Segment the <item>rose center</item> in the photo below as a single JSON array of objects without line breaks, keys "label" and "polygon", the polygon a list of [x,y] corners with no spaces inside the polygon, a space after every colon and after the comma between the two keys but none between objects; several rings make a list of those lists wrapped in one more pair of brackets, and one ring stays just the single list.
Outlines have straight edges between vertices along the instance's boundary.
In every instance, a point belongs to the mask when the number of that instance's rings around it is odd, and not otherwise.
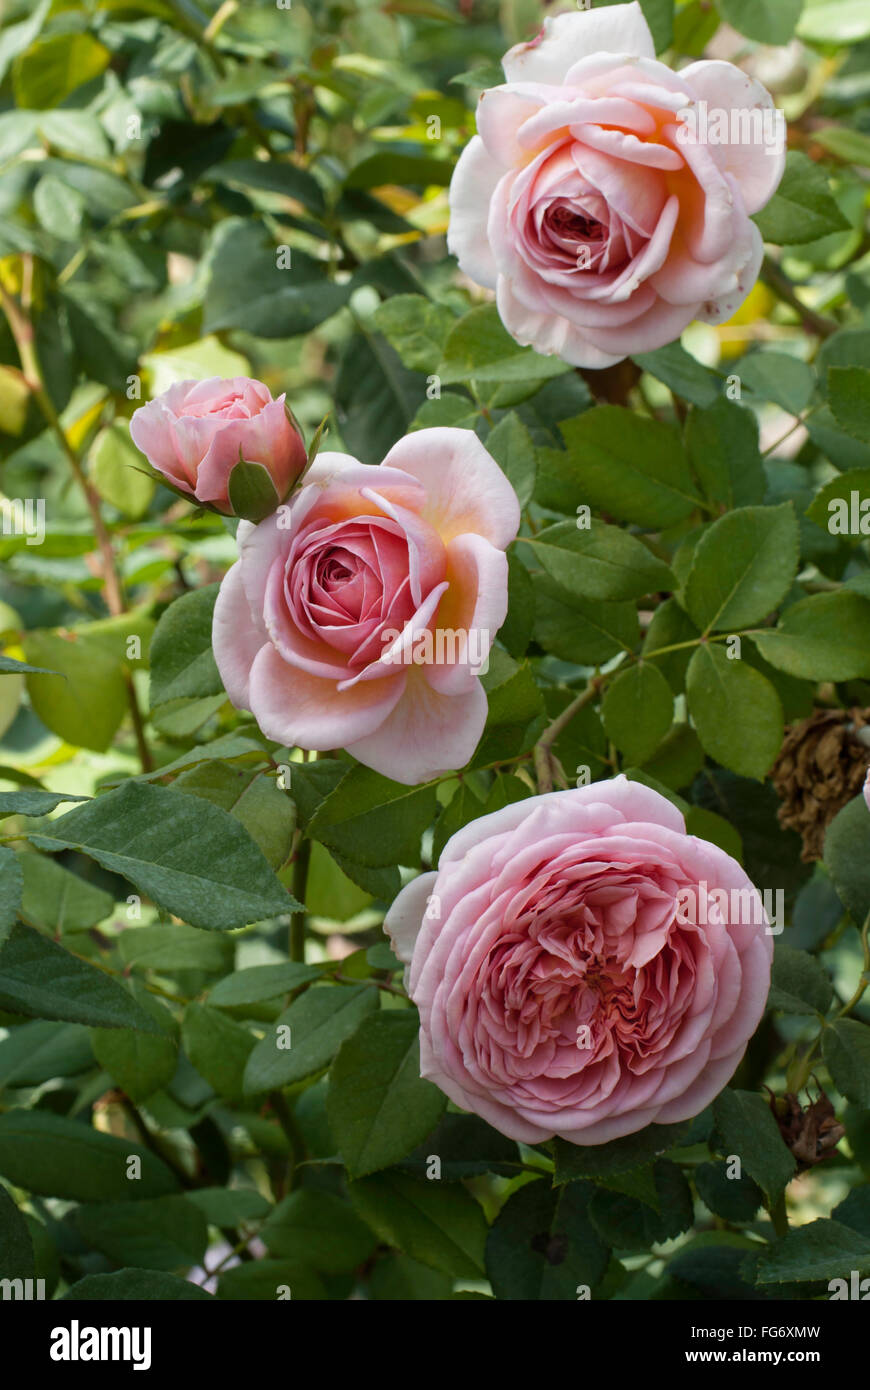
[{"label": "rose center", "polygon": [[606,229],[600,221],[586,214],[573,211],[561,203],[547,212],[546,218],[549,228],[558,235],[580,241],[602,241],[606,235]]}]

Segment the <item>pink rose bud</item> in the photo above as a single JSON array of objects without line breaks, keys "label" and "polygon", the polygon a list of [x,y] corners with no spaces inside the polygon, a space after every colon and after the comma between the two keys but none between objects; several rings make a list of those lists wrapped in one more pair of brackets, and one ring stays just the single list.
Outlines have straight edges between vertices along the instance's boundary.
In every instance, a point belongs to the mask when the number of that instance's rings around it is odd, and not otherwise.
[{"label": "pink rose bud", "polygon": [[220,674],[233,705],[251,711],[267,738],[311,750],[345,747],[363,764],[404,784],[415,784],[464,765],[475,750],[487,717],[487,699],[480,680],[493,641],[507,614],[507,547],[517,534],[521,513],[513,487],[473,431],[449,428],[416,430],[394,446],[380,466],[365,465],[344,454],[321,452],[290,502],[257,526],[241,522],[237,535],[240,557],[222,581],[214,612],[213,647]]},{"label": "pink rose bud", "polygon": [[306,445],[286,410],[284,393],[275,400],[263,383],[244,377],[179,382],[135,412],[129,425],[133,442],[174,489],[219,512],[259,520],[277,508],[306,467]]},{"label": "pink rose bud", "polygon": [[421,1015],[421,1072],[455,1103],[516,1140],[535,1145],[556,1136],[579,1145],[600,1145],[655,1124],[673,1124],[697,1116],[730,1080],[765,1010],[774,940],[760,895],[737,862],[718,846],[687,834],[683,817],[670,801],[650,788],[622,777],[522,801],[469,823],[446,843],[437,871],[423,874],[400,891],[384,922],[397,956],[407,964],[406,986]]},{"label": "pink rose bud", "polygon": [[753,287],[763,259],[762,236],[750,217],[768,202],[781,180],[785,157],[784,120],[764,86],[727,61],[701,59],[675,72],[657,59],[651,33],[638,3],[603,6],[548,17],[538,38],[511,48],[502,61],[507,82],[482,93],[477,112],[477,132],[460,157],[451,183],[448,246],[469,278],[494,291],[501,320],[517,342],[584,368],[604,368],[634,354],[655,350],[676,339],[694,318],[714,325],[731,318]]},{"label": "pink rose bud", "polygon": [[863,793],[865,801],[870,810],[870,767],[868,770],[863,787]]}]

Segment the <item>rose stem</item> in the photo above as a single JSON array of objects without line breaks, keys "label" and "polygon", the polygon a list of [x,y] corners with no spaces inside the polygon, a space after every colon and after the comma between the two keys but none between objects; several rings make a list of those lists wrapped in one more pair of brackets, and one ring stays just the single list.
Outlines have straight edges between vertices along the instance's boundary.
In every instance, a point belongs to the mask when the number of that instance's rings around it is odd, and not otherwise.
[{"label": "rose stem", "polygon": [[599,676],[592,679],[582,692],[560,713],[544,731],[534,748],[533,761],[540,794],[552,791],[552,767],[550,755],[553,744],[578,712],[595,697],[606,677]]},{"label": "rose stem", "polygon": [[[119,616],[127,611],[110,536],[103,519],[98,495],[85,475],[79,456],[67,437],[46,387],[35,345],[35,336],[32,322],[26,310],[0,284],[0,301],[18,352],[24,377],[47,423],[56,436],[84,496],[92,521],[102,561],[103,579],[107,605],[112,616]],[[153,765],[145,737],[142,718],[131,674],[124,670],[124,680],[138,751],[143,772],[151,772]],[[25,284],[32,274],[32,257],[23,255]]]},{"label": "rose stem", "polygon": [[810,332],[826,339],[837,331],[839,326],[836,321],[819,314],[806,305],[797,297],[793,283],[770,257],[765,257],[762,264],[761,278],[777,295],[780,299],[794,309],[799,316],[804,327]]}]

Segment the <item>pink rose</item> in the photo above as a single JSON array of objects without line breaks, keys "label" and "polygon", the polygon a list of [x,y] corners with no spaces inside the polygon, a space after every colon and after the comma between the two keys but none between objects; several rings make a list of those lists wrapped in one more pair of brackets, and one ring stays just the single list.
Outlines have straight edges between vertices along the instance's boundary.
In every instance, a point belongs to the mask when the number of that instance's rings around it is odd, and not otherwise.
[{"label": "pink rose", "polygon": [[395,445],[381,466],[367,466],[344,454],[320,453],[293,501],[256,527],[241,522],[238,531],[240,558],[223,580],[214,614],[213,643],[218,666],[231,701],[253,713],[265,735],[281,743],[317,750],[345,747],[361,762],[402,783],[413,784],[466,764],[486,723],[487,701],[478,676],[507,611],[507,562],[504,550],[516,535],[521,515],[515,492],[498,466],[471,430],[439,428],[414,432]]},{"label": "pink rose", "polygon": [[717,324],[732,316],[755,283],[762,259],[762,238],[748,216],[763,207],[778,186],[784,165],[784,144],[773,102],[765,88],[726,61],[697,61],[676,74],[656,59],[651,35],[638,3],[548,17],[539,38],[511,49],[503,60],[507,83],[482,93],[477,114],[478,133],[461,155],[450,187],[449,247],[472,280],[495,290],[499,314],[514,339],[580,367],[600,368],[671,342],[695,318]]},{"label": "pink rose", "polygon": [[275,505],[284,498],[304,469],[308,458],[303,440],[287,415],[284,393],[274,401],[266,385],[246,377],[179,382],[135,412],[130,423],[131,438],[150,463],[178,489],[226,514],[233,511],[228,495],[229,477],[240,458],[266,468],[277,494]]},{"label": "pink rose", "polygon": [[759,896],[738,864],[718,847],[687,834],[681,813],[659,793],[621,777],[516,803],[467,825],[444,848],[437,872],[426,873],[402,889],[384,921],[397,955],[407,963],[408,992],[421,1011],[421,1071],[463,1109],[473,1111],[513,1139],[536,1144],[557,1135],[579,1145],[600,1144],[656,1123],[678,1122],[698,1114],[730,1079],[766,1006],[773,944]]},{"label": "pink rose", "polygon": [[863,786],[863,795],[869,810],[870,808],[870,767],[868,770]]}]

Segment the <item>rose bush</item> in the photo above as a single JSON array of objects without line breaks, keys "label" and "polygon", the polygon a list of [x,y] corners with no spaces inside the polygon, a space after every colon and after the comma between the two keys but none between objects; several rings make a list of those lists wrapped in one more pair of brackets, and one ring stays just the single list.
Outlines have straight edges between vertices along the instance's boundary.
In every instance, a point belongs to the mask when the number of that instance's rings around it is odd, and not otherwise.
[{"label": "rose bush", "polygon": [[[774,108],[765,87],[728,62],[701,60],[675,73],[658,60],[640,5],[634,3],[549,17],[539,37],[510,49],[503,62],[507,83],[482,93],[477,110],[478,131],[457,162],[450,190],[451,215],[448,244],[470,278],[495,291],[502,323],[519,342],[585,368],[600,368],[672,342],[694,318],[719,324],[735,313],[755,283],[762,260],[762,237],[750,217],[767,203],[781,179],[785,156],[784,139],[765,140],[745,119]],[[723,144],[704,139],[696,117],[704,105],[727,118]]]},{"label": "rose bush", "polygon": [[[760,900],[742,868],[720,848],[687,834],[682,815],[665,796],[622,777],[514,805],[470,823],[446,844],[437,869],[406,885],[384,920],[398,957],[408,963],[407,986],[421,1013],[421,1071],[463,1109],[474,1111],[510,1137],[532,1144],[558,1135],[576,1144],[600,1144],[654,1124],[693,1118],[717,1095],[734,1072],[764,1010],[774,947]],[[728,910],[707,911],[700,903],[718,889],[728,894]]]},{"label": "rose bush", "polygon": [[504,551],[519,527],[519,505],[512,487],[473,431],[430,428],[399,441],[379,467],[364,465],[344,454],[319,454],[305,485],[286,507],[255,527],[242,521],[238,534],[240,559],[225,576],[215,609],[213,639],[216,659],[231,701],[253,713],[264,733],[280,742],[318,751],[344,745],[362,763],[406,784],[422,781],[468,761],[483,729],[488,704],[477,671],[507,613],[507,563]]},{"label": "rose bush", "polygon": [[265,467],[274,485],[277,500],[283,499],[306,466],[306,449],[300,434],[287,415],[284,394],[274,400],[264,383],[244,376],[230,379],[210,378],[203,381],[180,381],[135,411],[130,423],[131,438],[150,463],[180,491],[227,514],[233,510],[228,493],[230,474],[241,459]]}]

